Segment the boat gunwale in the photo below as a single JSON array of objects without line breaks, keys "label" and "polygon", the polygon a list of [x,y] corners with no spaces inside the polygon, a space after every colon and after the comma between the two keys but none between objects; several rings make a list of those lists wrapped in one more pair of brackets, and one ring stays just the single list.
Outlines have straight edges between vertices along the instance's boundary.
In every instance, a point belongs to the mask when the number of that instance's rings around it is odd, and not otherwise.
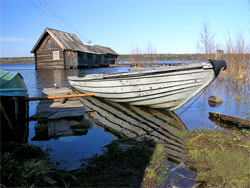
[{"label": "boat gunwale", "polygon": [[[83,77],[74,76],[70,76],[67,78],[71,81],[80,81],[97,80],[95,81],[107,79],[122,78],[120,79],[127,78],[139,77],[143,76],[159,74],[163,73],[175,72],[192,70],[201,69],[213,69],[212,67],[206,68],[203,67],[209,63],[204,64],[203,62],[203,64],[195,65],[187,65],[175,68],[153,69],[155,70],[145,70],[126,72],[121,72],[109,74],[88,74]],[[92,77],[92,78],[90,77],[95,75],[100,77]]]}]

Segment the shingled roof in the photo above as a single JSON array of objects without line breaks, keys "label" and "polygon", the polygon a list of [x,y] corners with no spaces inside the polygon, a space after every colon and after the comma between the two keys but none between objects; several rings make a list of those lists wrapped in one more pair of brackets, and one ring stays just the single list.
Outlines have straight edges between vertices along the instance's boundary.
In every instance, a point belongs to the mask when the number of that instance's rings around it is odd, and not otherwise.
[{"label": "shingled roof", "polygon": [[42,40],[47,33],[52,37],[63,50],[67,50],[84,52],[93,53],[93,52],[88,49],[75,34],[72,34],[57,30],[48,28],[46,28],[42,34],[33,48],[31,52],[33,54],[40,44],[41,44]]},{"label": "shingled roof", "polygon": [[77,51],[82,52],[98,54],[109,54],[118,55],[115,51],[108,47],[106,47],[98,45],[90,46],[92,45],[84,45],[80,39],[74,34],[72,34],[65,32],[49,28],[46,28],[40,37],[31,51],[31,53],[34,53],[39,46],[47,35],[45,34],[49,34],[57,43],[63,50]]},{"label": "shingled roof", "polygon": [[102,54],[109,54],[118,55],[118,53],[117,53],[113,50],[111,48],[97,45],[94,45],[95,49],[97,50]]},{"label": "shingled roof", "polygon": [[101,51],[96,48],[94,47],[96,46],[89,45],[85,45],[86,48],[90,51],[96,54],[103,54]]}]

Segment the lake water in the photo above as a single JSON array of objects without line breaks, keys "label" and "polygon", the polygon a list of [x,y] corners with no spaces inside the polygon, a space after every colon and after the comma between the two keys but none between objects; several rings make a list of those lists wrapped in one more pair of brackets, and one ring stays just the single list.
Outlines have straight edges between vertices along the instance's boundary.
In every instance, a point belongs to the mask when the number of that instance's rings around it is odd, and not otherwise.
[{"label": "lake water", "polygon": [[[123,106],[116,104],[105,103],[104,101],[83,101],[88,109],[98,112],[93,117],[95,120],[85,135],[81,135],[63,136],[55,138],[50,138],[49,140],[33,141],[32,138],[36,135],[35,131],[36,121],[30,121],[29,126],[29,143],[40,146],[49,153],[51,160],[61,168],[74,169],[79,168],[83,160],[95,154],[101,154],[103,147],[112,141],[118,138],[132,137],[138,135],[145,134],[140,129],[152,128],[152,122],[168,123],[167,119],[174,117],[179,120],[173,124],[178,125],[179,123],[181,128],[188,130],[197,129],[222,129],[208,118],[208,112],[219,112],[224,114],[246,119],[250,119],[250,87],[249,81],[239,84],[232,83],[228,81],[222,81],[218,77],[193,105],[184,113],[178,119],[177,115],[181,113],[188,106],[195,100],[193,99],[180,109],[175,111],[175,115],[172,114],[170,115],[160,110],[146,109]],[[100,73],[123,72],[132,69],[131,67],[94,68],[92,69],[67,69],[35,70],[34,64],[1,64],[0,68],[9,71],[21,73],[27,86],[29,97],[36,97],[44,95],[41,90],[44,88],[52,87],[55,82],[61,87],[69,87],[67,77],[74,75],[83,75],[93,73]],[[211,107],[208,103],[208,97],[212,95],[217,95],[223,99],[223,104],[217,107]],[[35,114],[38,101],[32,101],[30,104],[30,116]],[[173,154],[173,161],[176,156],[177,161],[182,158],[182,152]],[[167,130],[160,130],[156,133],[161,134]],[[152,134],[146,134],[147,137],[152,136]],[[182,146],[177,146],[181,148]]]}]

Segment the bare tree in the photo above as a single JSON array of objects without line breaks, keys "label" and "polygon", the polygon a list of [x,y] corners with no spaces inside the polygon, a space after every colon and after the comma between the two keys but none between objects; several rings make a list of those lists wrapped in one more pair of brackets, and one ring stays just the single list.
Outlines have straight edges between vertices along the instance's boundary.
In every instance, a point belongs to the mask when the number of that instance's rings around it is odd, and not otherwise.
[{"label": "bare tree", "polygon": [[148,40],[147,45],[146,53],[145,53],[147,57],[147,61],[150,61],[151,63],[155,61],[156,58],[155,57],[157,53],[157,49],[153,47],[152,42],[151,44]]},{"label": "bare tree", "polygon": [[215,34],[210,33],[209,24],[207,21],[203,23],[200,33],[200,37],[198,42],[197,44],[197,48],[201,53],[205,53],[207,59],[211,58],[211,54],[215,51],[215,43],[214,38]]}]

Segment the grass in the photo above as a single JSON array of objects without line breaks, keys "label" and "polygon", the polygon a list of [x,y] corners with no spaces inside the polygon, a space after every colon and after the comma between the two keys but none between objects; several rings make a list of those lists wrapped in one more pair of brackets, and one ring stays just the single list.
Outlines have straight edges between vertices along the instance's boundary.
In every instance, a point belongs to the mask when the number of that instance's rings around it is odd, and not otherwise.
[{"label": "grass", "polygon": [[163,145],[157,143],[156,148],[151,161],[148,167],[146,168],[144,177],[142,185],[142,187],[154,187],[159,186],[165,181],[167,181],[167,173],[169,170],[169,166],[164,165],[164,162],[166,159],[167,154],[165,150],[164,149]]},{"label": "grass", "polygon": [[240,188],[249,187],[250,165],[250,158],[249,160],[250,152],[249,131],[240,132],[235,130],[231,131],[211,130],[196,130],[188,132],[187,136],[188,140],[186,144],[188,151],[188,157],[191,163],[193,163],[195,168],[197,169],[198,175],[196,179],[198,181],[204,182],[204,187],[231,187]]},{"label": "grass", "polygon": [[249,59],[242,60],[237,58],[231,58],[229,57],[225,59],[227,63],[227,70],[225,71],[221,71],[220,76],[221,74],[220,79],[225,80],[230,80],[234,83],[236,83],[240,81],[248,81],[249,77],[246,75],[249,75],[250,71]]},{"label": "grass", "polygon": [[[126,140],[122,141],[115,141],[105,147],[103,155],[97,155],[90,159],[87,165],[77,170],[69,172],[66,170],[61,170],[56,168],[49,163],[49,160],[44,159],[45,154],[41,154],[40,148],[33,146],[25,145],[12,147],[12,149],[1,154],[1,187],[84,187],[153,187],[158,186],[167,179],[168,166],[163,166],[164,162],[167,157],[164,147],[160,144],[156,144],[149,140],[138,141],[134,140]],[[52,184],[45,179],[53,179],[56,183]],[[27,157],[27,153],[31,157]]]}]

